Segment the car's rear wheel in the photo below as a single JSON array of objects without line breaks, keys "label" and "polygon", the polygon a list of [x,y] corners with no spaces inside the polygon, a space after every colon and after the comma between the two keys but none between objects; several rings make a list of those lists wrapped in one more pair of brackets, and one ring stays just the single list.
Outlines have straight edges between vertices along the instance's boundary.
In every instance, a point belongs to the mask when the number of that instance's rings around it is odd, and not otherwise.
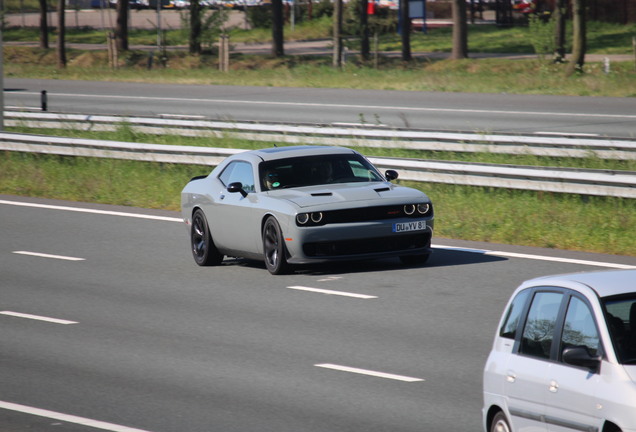
[{"label": "car's rear wheel", "polygon": [[214,244],[210,234],[208,222],[202,210],[198,209],[193,213],[191,232],[191,244],[193,256],[196,263],[200,266],[210,266],[219,265],[223,259],[223,255],[218,250]]},{"label": "car's rear wheel", "polygon": [[282,234],[282,231],[278,223],[274,217],[269,217],[265,222],[263,229],[262,237],[263,243],[264,261],[268,271],[272,274],[277,275],[286,273],[289,269],[289,265],[286,258],[286,251]]},{"label": "car's rear wheel", "polygon": [[409,266],[422,265],[426,263],[428,261],[430,254],[422,254],[418,255],[408,255],[400,256],[400,259],[402,263]]},{"label": "car's rear wheel", "polygon": [[500,411],[494,417],[490,428],[490,432],[512,432],[509,424],[504,413]]}]

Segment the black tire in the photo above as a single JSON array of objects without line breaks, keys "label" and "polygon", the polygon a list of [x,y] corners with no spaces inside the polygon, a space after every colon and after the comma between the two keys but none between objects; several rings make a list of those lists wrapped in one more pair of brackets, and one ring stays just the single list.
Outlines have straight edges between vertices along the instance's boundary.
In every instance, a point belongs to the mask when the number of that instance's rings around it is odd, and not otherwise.
[{"label": "black tire", "polygon": [[422,265],[426,263],[428,261],[430,254],[422,254],[420,255],[408,255],[400,256],[400,259],[403,264],[409,266],[413,266]]},{"label": "black tire", "polygon": [[191,236],[191,248],[195,262],[200,266],[213,266],[220,265],[223,259],[223,255],[218,250],[214,244],[210,234],[208,223],[206,218],[202,210],[198,209],[194,212],[192,219]]},{"label": "black tire", "polygon": [[490,427],[490,432],[512,432],[508,420],[503,412],[499,411],[494,417]]},{"label": "black tire", "polygon": [[286,252],[282,231],[278,223],[274,217],[269,217],[265,222],[262,233],[264,260],[267,269],[271,274],[275,275],[286,274],[289,270],[289,264],[287,263]]}]

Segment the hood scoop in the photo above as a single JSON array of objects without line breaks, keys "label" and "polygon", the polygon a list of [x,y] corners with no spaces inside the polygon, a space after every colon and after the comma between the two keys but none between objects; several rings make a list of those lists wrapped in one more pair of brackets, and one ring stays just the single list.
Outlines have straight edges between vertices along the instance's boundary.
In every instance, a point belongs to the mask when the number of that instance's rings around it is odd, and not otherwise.
[{"label": "hood scoop", "polygon": [[381,192],[385,192],[390,190],[390,188],[388,187],[382,187],[384,188],[380,188],[374,189],[374,190],[379,193]]},{"label": "hood scoop", "polygon": [[319,192],[315,193],[311,193],[311,196],[318,197],[327,196],[331,196],[334,194],[331,192]]}]

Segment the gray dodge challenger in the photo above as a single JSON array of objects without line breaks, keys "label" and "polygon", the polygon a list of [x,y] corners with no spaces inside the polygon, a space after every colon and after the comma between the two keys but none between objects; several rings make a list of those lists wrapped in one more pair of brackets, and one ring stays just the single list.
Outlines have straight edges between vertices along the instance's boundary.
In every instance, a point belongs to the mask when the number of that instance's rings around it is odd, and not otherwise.
[{"label": "gray dodge challenger", "polygon": [[225,256],[264,260],[267,270],[274,275],[290,272],[292,265],[331,261],[369,259],[396,256],[406,265],[423,264],[429,258],[434,219],[432,203],[427,195],[415,189],[390,183],[398,177],[397,171],[387,170],[383,176],[362,154],[350,149],[327,146],[295,146],[240,152],[223,160],[209,175],[192,178],[182,191],[181,198],[183,220],[186,224],[195,262],[201,266],[219,265]]}]

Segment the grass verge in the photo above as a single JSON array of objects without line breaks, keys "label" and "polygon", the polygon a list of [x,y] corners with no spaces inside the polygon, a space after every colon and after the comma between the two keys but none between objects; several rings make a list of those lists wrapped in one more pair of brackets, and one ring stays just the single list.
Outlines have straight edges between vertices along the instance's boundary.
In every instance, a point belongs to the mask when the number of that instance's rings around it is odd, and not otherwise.
[{"label": "grass verge", "polygon": [[[636,224],[634,200],[488,188],[397,181],[402,184],[420,189],[430,196],[436,207],[436,237],[440,237],[603,253],[636,256],[636,237],[630,234]],[[0,156],[0,193],[7,194],[172,210],[178,210],[180,205],[180,191],[191,177],[209,173],[211,167],[127,161],[108,159],[57,156],[10,152],[2,152]],[[266,146],[261,143],[253,143],[249,146]]]}]

